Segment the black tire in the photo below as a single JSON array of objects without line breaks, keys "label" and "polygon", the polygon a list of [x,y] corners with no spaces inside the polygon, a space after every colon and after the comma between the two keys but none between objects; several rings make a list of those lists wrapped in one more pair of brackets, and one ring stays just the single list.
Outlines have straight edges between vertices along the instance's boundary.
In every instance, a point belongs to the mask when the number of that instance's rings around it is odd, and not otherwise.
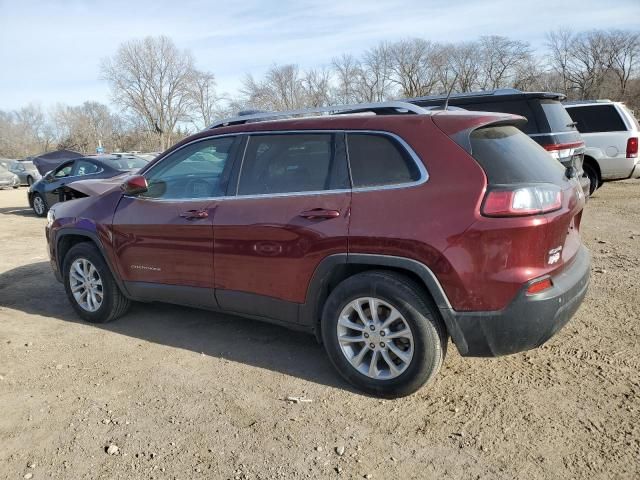
[{"label": "black tire", "polygon": [[13,189],[17,189],[21,186],[19,185],[15,185],[17,186],[13,186]]},{"label": "black tire", "polygon": [[[124,315],[130,306],[130,300],[123,295],[115,281],[111,272],[102,255],[96,246],[91,242],[83,242],[73,246],[66,255],[63,262],[63,277],[65,289],[69,300],[77,314],[83,319],[91,323],[104,323],[112,321]],[[78,259],[85,259],[92,263],[98,272],[102,281],[102,287],[103,299],[99,308],[93,312],[88,311],[79,305],[71,291],[70,276],[72,264]]]},{"label": "black tire", "polygon": [[[38,193],[34,193],[32,199],[32,207],[36,215],[40,217],[45,217],[49,209],[45,200],[43,196]],[[40,200],[41,204],[37,202]]]},{"label": "black tire", "polygon": [[[438,310],[421,286],[406,276],[386,271],[370,271],[352,276],[341,283],[331,292],[324,306],[321,323],[322,339],[331,362],[344,379],[360,390],[372,395],[387,398],[394,398],[410,395],[432,380],[439,370],[446,354],[448,337]],[[374,379],[358,371],[347,359],[339,344],[337,328],[338,318],[345,307],[352,301],[361,297],[376,297],[396,308],[409,326],[413,335],[414,349],[413,357],[406,368],[400,375],[390,379]]]},{"label": "black tire", "polygon": [[30,176],[28,176],[27,179],[27,185],[30,186],[33,184],[33,178]]},{"label": "black tire", "polygon": [[590,165],[584,163],[583,170],[585,175],[589,180],[590,183],[589,192],[591,196],[601,185],[601,182],[598,174],[596,170]]}]

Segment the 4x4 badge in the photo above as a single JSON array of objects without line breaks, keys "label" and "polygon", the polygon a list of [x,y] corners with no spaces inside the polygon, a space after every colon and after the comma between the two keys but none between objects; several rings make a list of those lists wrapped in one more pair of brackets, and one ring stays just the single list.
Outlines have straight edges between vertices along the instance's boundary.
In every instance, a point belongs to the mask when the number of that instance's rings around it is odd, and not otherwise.
[{"label": "4x4 badge", "polygon": [[555,263],[559,261],[560,257],[560,253],[562,249],[562,245],[552,249],[548,252],[549,255],[548,260],[548,264],[550,265]]}]

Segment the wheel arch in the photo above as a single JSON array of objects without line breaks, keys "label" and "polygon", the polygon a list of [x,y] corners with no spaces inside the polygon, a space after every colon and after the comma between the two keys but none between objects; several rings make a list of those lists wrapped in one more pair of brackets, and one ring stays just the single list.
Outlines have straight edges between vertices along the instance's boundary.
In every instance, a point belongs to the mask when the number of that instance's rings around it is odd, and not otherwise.
[{"label": "wheel arch", "polygon": [[602,183],[602,174],[600,166],[598,161],[593,157],[589,155],[585,155],[584,158],[583,165],[587,165],[595,170],[598,176],[599,185],[600,184]]},{"label": "wheel arch", "polygon": [[73,228],[67,228],[61,230],[57,233],[55,242],[56,248],[56,260],[59,270],[62,275],[62,269],[65,257],[72,247],[80,243],[91,243],[95,245],[105,261],[116,283],[124,295],[128,298],[130,297],[119,277],[119,276],[111,263],[102,243],[96,233],[88,230]]},{"label": "wheel arch", "polygon": [[424,264],[415,260],[403,257],[374,254],[336,254],[325,258],[318,266],[315,271],[307,291],[306,301],[301,307],[299,320],[303,324],[313,329],[317,339],[321,340],[320,322],[323,305],[331,292],[339,283],[348,278],[359,273],[370,270],[384,270],[391,271],[405,275],[424,288],[425,293],[429,296],[440,312],[447,331],[460,351],[466,350],[466,343],[453,318],[451,305],[443,289],[434,273]]}]

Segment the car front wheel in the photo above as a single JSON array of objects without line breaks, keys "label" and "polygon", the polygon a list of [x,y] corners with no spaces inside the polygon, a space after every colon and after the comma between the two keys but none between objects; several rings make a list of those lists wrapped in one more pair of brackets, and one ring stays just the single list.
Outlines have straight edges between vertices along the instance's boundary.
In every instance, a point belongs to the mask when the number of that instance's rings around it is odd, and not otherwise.
[{"label": "car front wheel", "polygon": [[122,293],[116,283],[110,270],[100,252],[94,244],[89,242],[83,242],[73,246],[65,256],[63,268],[65,289],[70,302],[78,315],[85,320],[92,323],[105,323],[116,319],[125,314],[131,303]]},{"label": "car front wheel", "polygon": [[43,217],[47,214],[48,208],[43,197],[39,193],[35,193],[32,200],[32,206],[35,213],[38,217]]},{"label": "car front wheel", "polygon": [[322,338],[332,364],[347,381],[365,393],[388,398],[400,397],[413,393],[431,380],[439,370],[446,354],[447,336],[438,311],[421,287],[409,278],[392,272],[374,271],[359,274],[345,280],[332,291],[324,307],[322,319]]}]

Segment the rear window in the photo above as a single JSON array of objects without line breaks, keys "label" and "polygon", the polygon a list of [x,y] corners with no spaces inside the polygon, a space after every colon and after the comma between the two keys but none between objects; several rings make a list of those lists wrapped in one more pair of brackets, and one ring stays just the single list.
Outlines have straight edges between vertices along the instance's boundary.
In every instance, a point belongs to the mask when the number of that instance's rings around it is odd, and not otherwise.
[{"label": "rear window", "polygon": [[619,113],[613,105],[595,105],[591,106],[572,107],[567,109],[572,119],[577,123],[576,128],[582,133],[625,131],[626,127]]},{"label": "rear window", "polygon": [[526,100],[519,100],[517,101],[489,102],[464,104],[462,103],[455,103],[455,105],[468,110],[477,111],[483,111],[503,113],[518,115],[527,118],[527,123],[519,128],[527,134],[538,133],[539,131],[538,126],[536,122],[534,113]]},{"label": "rear window", "polygon": [[515,127],[511,126],[497,126],[478,129],[473,131],[470,136],[472,155],[484,170],[491,185],[498,185],[524,183],[553,183],[558,184],[563,181],[565,168],[534,141]]},{"label": "rear window", "polygon": [[360,133],[351,133],[347,136],[349,164],[354,188],[394,185],[412,182],[420,179],[420,172],[417,166],[405,150],[394,140],[386,136],[376,134]]},{"label": "rear window", "polygon": [[114,168],[118,170],[136,170],[146,166],[148,162],[138,158],[130,157],[122,157],[115,160],[109,160],[108,163],[110,165]]},{"label": "rear window", "polygon": [[574,121],[561,103],[555,100],[541,99],[540,102],[541,107],[548,122],[551,132],[556,132],[575,131]]}]

